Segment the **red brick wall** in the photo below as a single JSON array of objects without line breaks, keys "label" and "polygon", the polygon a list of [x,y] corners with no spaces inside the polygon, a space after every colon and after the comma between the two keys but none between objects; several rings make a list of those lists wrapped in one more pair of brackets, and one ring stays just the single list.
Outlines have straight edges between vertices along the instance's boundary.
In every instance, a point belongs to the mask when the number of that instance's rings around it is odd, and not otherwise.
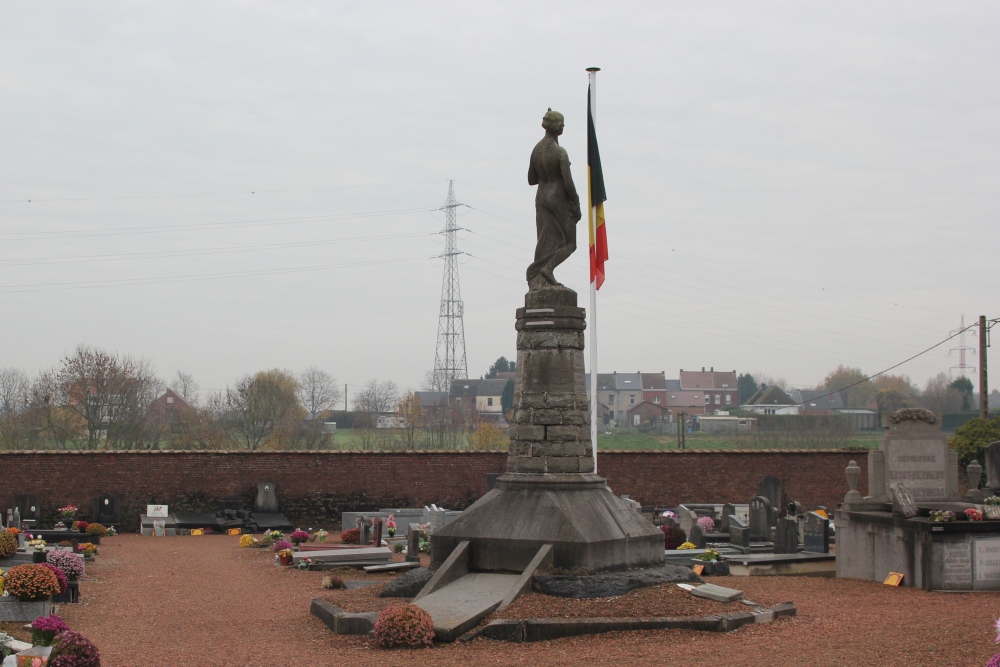
[{"label": "red brick wall", "polygon": [[[295,524],[330,525],[339,521],[341,511],[391,506],[422,506],[431,502],[450,509],[463,509],[485,492],[486,473],[504,471],[507,454],[488,452],[194,452],[0,452],[4,483],[0,487],[0,511],[12,506],[15,494],[38,495],[45,522],[55,521],[55,509],[68,502],[79,506],[87,519],[94,500],[103,493],[113,493],[122,499],[126,528],[135,528],[137,515],[147,503],[167,503],[176,511],[213,511],[221,497],[242,496],[251,510],[258,481],[274,480],[281,508]],[[867,468],[864,452],[814,451],[767,451],[721,452],[600,452],[597,467],[616,494],[627,494],[646,505],[674,506],[683,502],[746,502],[755,494],[759,480],[766,475],[779,475],[789,497],[808,507],[837,505],[848,490],[844,470],[850,459],[857,460],[862,470],[861,493],[867,490]]]}]

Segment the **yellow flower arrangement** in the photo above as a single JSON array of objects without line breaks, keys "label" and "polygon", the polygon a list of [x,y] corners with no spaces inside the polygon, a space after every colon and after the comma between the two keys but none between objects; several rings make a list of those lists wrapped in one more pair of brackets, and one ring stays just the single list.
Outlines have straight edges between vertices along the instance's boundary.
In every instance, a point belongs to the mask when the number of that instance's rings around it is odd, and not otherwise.
[{"label": "yellow flower arrangement", "polygon": [[0,595],[2,595],[4,590],[4,578],[2,573],[0,573]]},{"label": "yellow flower arrangement", "polygon": [[688,541],[686,541],[676,548],[679,550],[684,550],[695,549],[696,545]]},{"label": "yellow flower arrangement", "polygon": [[239,543],[240,547],[252,547],[258,540],[249,534],[245,534],[240,537]]}]

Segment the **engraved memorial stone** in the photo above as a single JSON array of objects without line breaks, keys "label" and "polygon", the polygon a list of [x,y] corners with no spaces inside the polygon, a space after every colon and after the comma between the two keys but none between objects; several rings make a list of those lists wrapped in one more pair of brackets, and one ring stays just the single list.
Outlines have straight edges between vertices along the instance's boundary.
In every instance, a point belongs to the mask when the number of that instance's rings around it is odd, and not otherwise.
[{"label": "engraved memorial stone", "polygon": [[981,584],[991,584],[995,587],[995,582],[1000,581],[1000,538],[980,538],[974,540],[975,558],[975,588],[988,587]]},{"label": "engraved memorial stone", "polygon": [[806,515],[804,531],[804,551],[811,553],[829,553],[829,520],[816,512],[811,512]]},{"label": "engraved memorial stone", "polygon": [[798,553],[798,521],[793,518],[785,517],[778,520],[775,535],[774,554],[793,554]]},{"label": "engraved memorial stone", "polygon": [[695,524],[688,534],[688,541],[695,545],[697,548],[701,549],[705,548],[706,541],[704,532],[699,524]]},{"label": "engraved memorial stone", "polygon": [[769,500],[762,496],[756,496],[749,502],[749,523],[751,540],[756,541],[770,541],[770,530],[771,508]]},{"label": "engraved memorial stone", "polygon": [[918,510],[908,487],[900,483],[894,483],[890,485],[890,491],[892,496],[893,512],[901,515],[906,518],[912,518],[918,514]]},{"label": "engraved memorial stone", "polygon": [[729,522],[730,546],[744,550],[749,550],[751,541],[749,526],[738,517],[734,515],[729,515]]},{"label": "engraved memorial stone", "polygon": [[985,455],[987,478],[987,488],[995,495],[1000,489],[1000,441],[989,443],[984,449]]},{"label": "engraved memorial stone", "polygon": [[869,486],[873,500],[888,502],[891,497],[890,486],[895,483],[905,484],[915,501],[939,502],[961,500],[958,491],[958,471],[957,452],[948,449],[947,439],[941,431],[937,415],[927,410],[912,408],[892,412],[888,418],[889,426],[879,445],[879,451],[869,453]]},{"label": "engraved memorial stone", "polygon": [[275,483],[271,481],[258,482],[258,489],[254,508],[256,512],[269,513],[274,513],[278,512],[278,503],[275,490]]},{"label": "engraved memorial stone", "polygon": [[966,541],[959,543],[944,543],[943,548],[943,588],[950,590],[970,590],[973,584],[972,569],[972,545]]},{"label": "engraved memorial stone", "polygon": [[[781,479],[777,476],[773,475],[768,475],[760,480],[758,487],[758,495],[767,498],[773,511],[783,507],[782,501],[783,493],[783,487]],[[775,525],[775,522],[770,525]]]}]

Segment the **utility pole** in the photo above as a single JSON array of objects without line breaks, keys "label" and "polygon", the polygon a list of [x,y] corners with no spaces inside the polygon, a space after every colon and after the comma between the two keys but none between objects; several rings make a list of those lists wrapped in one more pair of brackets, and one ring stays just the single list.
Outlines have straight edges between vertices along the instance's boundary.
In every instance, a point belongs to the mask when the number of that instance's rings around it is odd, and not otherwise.
[{"label": "utility pole", "polygon": [[441,209],[446,212],[446,224],[443,232],[446,242],[445,252],[440,256],[444,261],[444,267],[439,314],[439,323],[433,377],[433,384],[438,391],[450,391],[452,380],[468,378],[464,331],[464,304],[461,298],[457,259],[460,253],[457,248],[457,234],[458,230],[456,208],[462,205],[455,198],[453,182],[449,181],[448,199]]},{"label": "utility pole", "polygon": [[989,398],[987,374],[987,358],[988,336],[989,331],[987,327],[986,317],[982,314],[979,319],[979,379],[980,401],[980,418],[985,419],[989,419]]}]

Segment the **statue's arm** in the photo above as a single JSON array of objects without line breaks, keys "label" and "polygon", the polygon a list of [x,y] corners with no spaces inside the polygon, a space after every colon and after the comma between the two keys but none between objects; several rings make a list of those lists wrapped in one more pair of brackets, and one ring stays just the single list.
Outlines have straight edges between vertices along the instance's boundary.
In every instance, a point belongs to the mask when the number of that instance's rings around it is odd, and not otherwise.
[{"label": "statue's arm", "polygon": [[570,163],[567,152],[563,149],[560,155],[560,169],[568,202],[570,206],[570,212],[576,221],[580,220],[582,216],[579,197],[574,184],[570,168]]}]

